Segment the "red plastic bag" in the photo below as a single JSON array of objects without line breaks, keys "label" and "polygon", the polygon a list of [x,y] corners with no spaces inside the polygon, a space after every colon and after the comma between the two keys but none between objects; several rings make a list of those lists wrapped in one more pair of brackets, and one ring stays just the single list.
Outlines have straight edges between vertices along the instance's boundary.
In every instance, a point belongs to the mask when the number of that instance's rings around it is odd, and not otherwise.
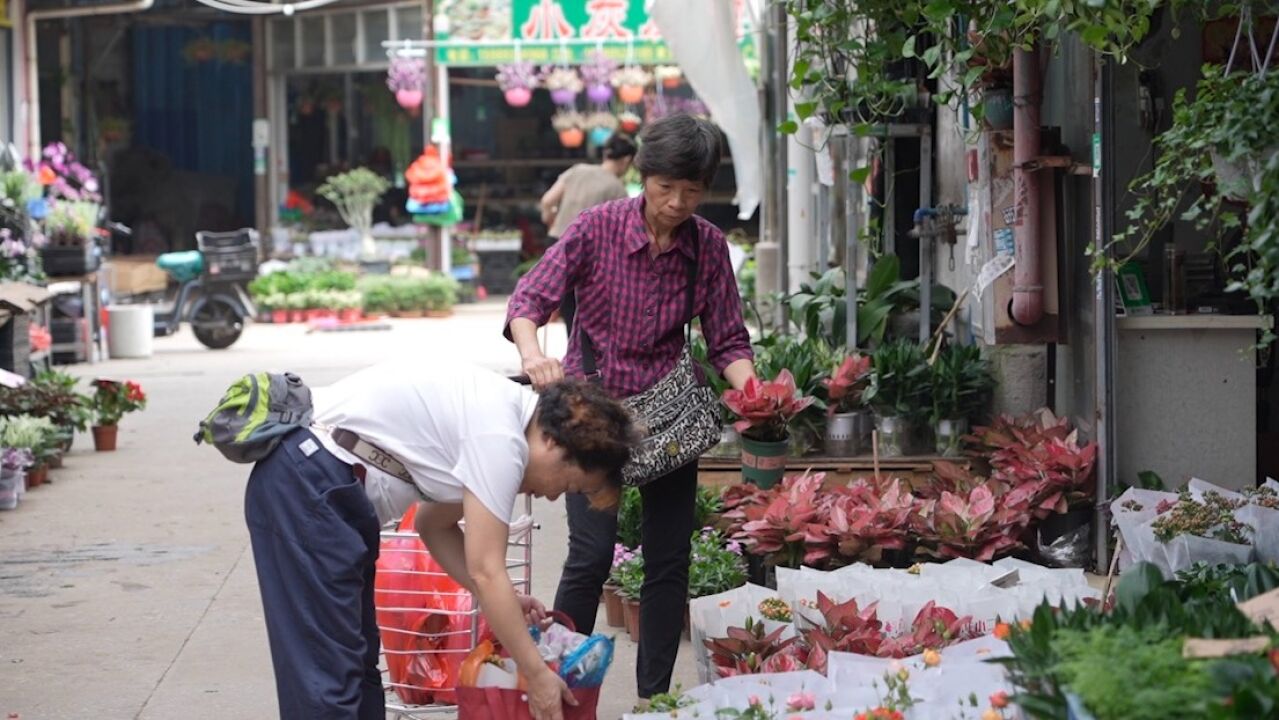
[{"label": "red plastic bag", "polygon": [[[527,703],[527,693],[523,691],[497,688],[459,687],[457,691],[458,711],[458,720],[534,720]],[[563,720],[597,720],[597,710],[600,688],[578,688],[571,691],[578,702],[577,706],[563,705]]]},{"label": "red plastic bag", "polygon": [[[418,537],[389,538],[382,540],[375,581],[376,616],[390,679],[402,701],[411,705],[455,702],[454,690],[461,664],[472,647],[472,616],[468,615],[474,599],[451,579],[426,551]],[[416,506],[412,506],[399,525],[399,532],[413,532]],[[487,624],[479,619],[479,639],[489,636]]]}]

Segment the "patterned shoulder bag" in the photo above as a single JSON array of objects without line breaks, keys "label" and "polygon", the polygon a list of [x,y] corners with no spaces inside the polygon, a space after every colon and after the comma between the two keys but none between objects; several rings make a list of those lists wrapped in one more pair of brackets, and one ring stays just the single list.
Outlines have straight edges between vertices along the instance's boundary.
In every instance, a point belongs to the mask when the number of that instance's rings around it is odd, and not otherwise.
[{"label": "patterned shoulder bag", "polygon": [[[631,412],[645,437],[632,452],[630,460],[622,471],[625,485],[642,486],[694,461],[719,442],[722,428],[719,399],[712,389],[701,384],[695,373],[690,347],[697,271],[697,260],[688,262],[688,273],[686,342],[676,366],[650,388],[625,399],[623,403]],[[583,370],[587,377],[597,377],[598,373],[594,348],[590,338],[583,332],[581,336]],[[694,258],[698,253],[698,246],[694,244]]]}]

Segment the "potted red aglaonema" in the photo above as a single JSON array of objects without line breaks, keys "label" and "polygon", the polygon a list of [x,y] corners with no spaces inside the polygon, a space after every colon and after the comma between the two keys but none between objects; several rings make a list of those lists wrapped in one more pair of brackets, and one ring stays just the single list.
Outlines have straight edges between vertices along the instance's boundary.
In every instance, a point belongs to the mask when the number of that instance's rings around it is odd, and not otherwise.
[{"label": "potted red aglaonema", "polygon": [[742,390],[730,389],[723,393],[722,401],[739,419],[733,424],[742,437],[742,471],[744,481],[763,487],[770,487],[780,480],[785,470],[790,444],[789,423],[816,400],[812,397],[801,394],[790,371],[783,368],[773,380],[749,379]]},{"label": "potted red aglaonema", "polygon": [[834,457],[851,457],[860,454],[870,433],[873,419],[862,400],[862,395],[869,382],[871,374],[871,357],[854,353],[843,359],[829,378],[822,382],[827,392],[828,420],[825,435],[825,449],[827,454]]}]

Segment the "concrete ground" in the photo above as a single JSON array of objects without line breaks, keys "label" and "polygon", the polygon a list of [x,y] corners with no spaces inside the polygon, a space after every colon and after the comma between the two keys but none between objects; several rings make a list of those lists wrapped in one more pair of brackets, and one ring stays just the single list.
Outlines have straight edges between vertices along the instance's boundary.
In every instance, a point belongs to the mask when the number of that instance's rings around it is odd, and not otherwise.
[{"label": "concrete ground", "polygon": [[[156,341],[154,357],[71,367],[79,375],[134,379],[142,383],[149,396],[148,410],[127,417],[121,425],[118,453],[93,453],[90,438],[79,436],[64,468],[51,473],[52,483],[27,493],[17,511],[0,513],[0,717],[15,713],[23,720],[87,718],[157,720],[259,720],[277,715],[274,688],[255,572],[242,510],[247,467],[228,463],[214,450],[191,442],[197,423],[236,377],[260,369],[293,369],[310,384],[323,385],[386,357],[440,353],[464,357],[506,373],[518,366],[513,348],[499,336],[503,305],[462,306],[450,319],[392,321],[392,331],[308,335],[304,326],[253,325],[235,347],[218,353],[204,349],[187,333]],[[537,503],[534,514],[541,526],[534,538],[534,593],[550,603],[566,551],[566,524],[562,504]],[[599,718],[616,719],[633,706],[635,646],[619,635],[617,659],[602,693]],[[687,642],[676,669],[676,681],[689,688],[697,683]],[[565,341],[561,325],[549,334],[550,350],[561,352]]]}]

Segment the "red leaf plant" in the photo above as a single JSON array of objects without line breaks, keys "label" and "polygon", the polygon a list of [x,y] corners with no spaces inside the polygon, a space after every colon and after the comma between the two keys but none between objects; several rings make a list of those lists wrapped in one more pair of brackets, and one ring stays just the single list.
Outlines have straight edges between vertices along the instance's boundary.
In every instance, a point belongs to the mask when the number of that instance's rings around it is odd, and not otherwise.
[{"label": "red leaf plant", "polygon": [[830,546],[826,530],[824,500],[821,491],[825,473],[805,474],[786,478],[774,489],[760,492],[750,496],[724,515],[734,529],[732,538],[741,542],[751,554],[771,557],[776,565],[795,568],[803,564],[818,568],[830,557]]},{"label": "red leaf plant", "polygon": [[953,611],[930,602],[923,607],[913,620],[909,631],[895,634],[877,618],[877,603],[860,609],[855,599],[838,604],[819,591],[817,599],[817,608],[822,618],[821,624],[801,632],[802,643],[807,649],[807,668],[825,673],[829,652],[842,652],[886,658],[905,658],[929,650],[939,650],[955,643],[984,635],[984,628],[973,622],[971,616],[958,617]]},{"label": "red leaf plant", "polygon": [[832,415],[838,412],[852,412],[862,407],[862,394],[869,382],[871,370],[871,357],[853,353],[844,359],[835,370],[830,378],[822,381],[828,393],[828,413]]},{"label": "red leaf plant", "polygon": [[798,644],[798,637],[780,639],[787,627],[780,627],[766,634],[764,624],[748,618],[745,627],[731,627],[727,629],[728,637],[703,640],[705,647],[710,651],[711,659],[720,678],[740,675],[791,671],[801,669],[805,659],[802,648]]},{"label": "red leaf plant", "polygon": [[739,419],[733,426],[745,437],[764,442],[787,440],[789,422],[816,400],[810,396],[802,396],[790,371],[783,368],[774,380],[764,381],[751,377],[742,390],[730,389],[723,392],[722,401]]},{"label": "red leaf plant", "polygon": [[1027,505],[1017,501],[1002,485],[994,481],[988,481],[965,495],[942,491],[940,498],[920,501],[916,524],[916,530],[927,553],[946,559],[962,557],[987,562],[999,555],[1020,547],[1019,537],[1028,525],[1030,515]]},{"label": "red leaf plant", "polygon": [[879,487],[860,479],[846,487],[833,489],[826,522],[826,531],[832,546],[832,553],[845,561],[859,560],[874,563],[881,562],[883,550],[899,550],[904,549],[911,526],[911,516],[916,510],[915,498],[899,479],[894,479]]},{"label": "red leaf plant", "polygon": [[985,629],[981,624],[973,622],[971,616],[958,617],[951,609],[938,606],[931,600],[920,611],[913,620],[910,632],[886,640],[881,646],[880,657],[902,658],[919,654],[927,650],[939,650],[955,643],[976,638],[985,634]]},{"label": "red leaf plant", "polygon": [[1054,513],[1064,513],[1071,507],[1086,503],[1092,498],[1095,489],[1092,481],[1097,452],[1096,442],[1079,446],[1078,432],[1070,427],[1066,418],[1058,418],[1045,408],[1021,418],[1001,416],[990,426],[977,428],[968,439],[977,454],[985,455],[992,469],[991,478],[1006,484],[1015,490],[1024,486],[1031,488],[1032,499],[1029,505],[1035,517],[1042,519]]}]

